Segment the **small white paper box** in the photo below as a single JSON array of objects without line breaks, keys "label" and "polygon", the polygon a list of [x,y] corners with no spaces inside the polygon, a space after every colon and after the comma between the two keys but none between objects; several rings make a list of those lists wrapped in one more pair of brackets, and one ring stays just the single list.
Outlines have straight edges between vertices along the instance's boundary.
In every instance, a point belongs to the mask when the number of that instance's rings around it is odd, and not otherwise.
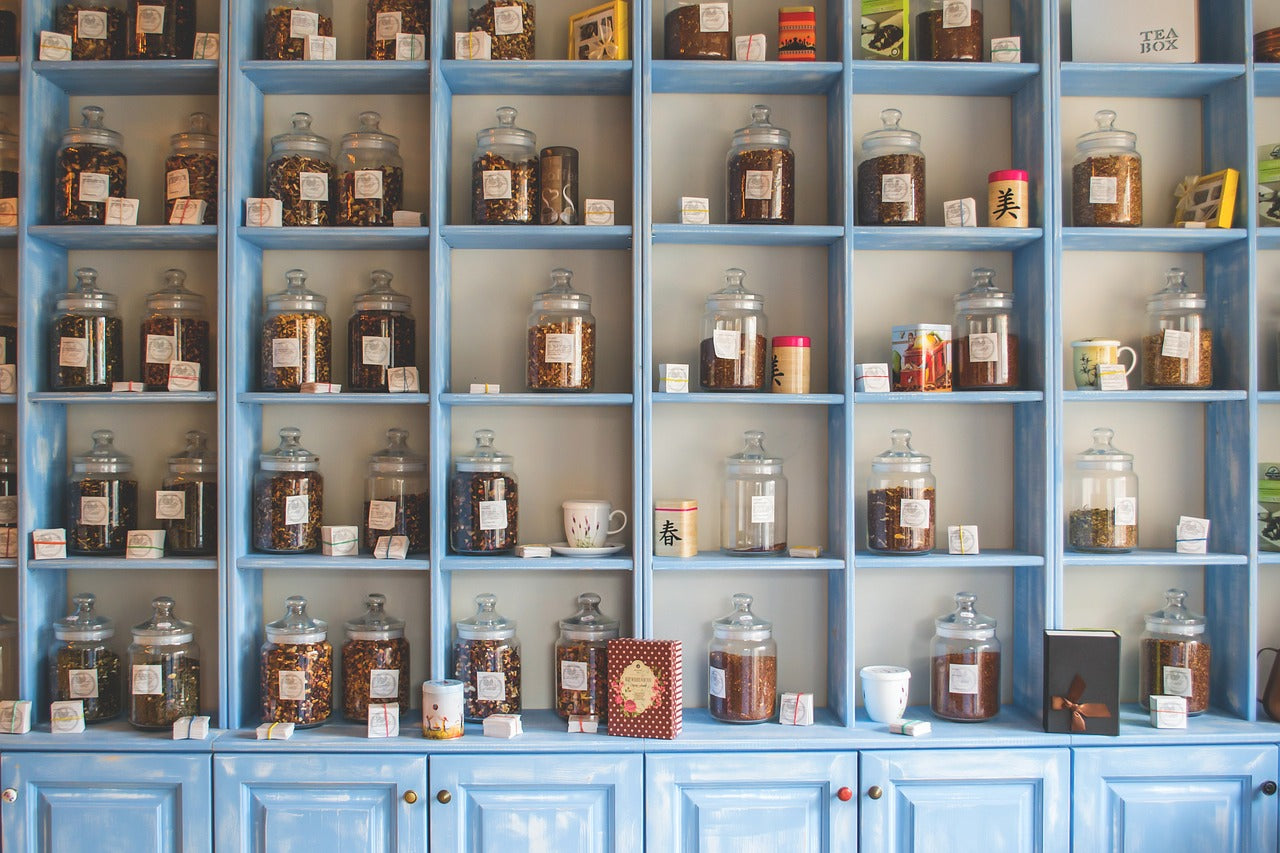
[{"label": "small white paper box", "polygon": [[490,33],[478,31],[476,32],[463,32],[455,33],[455,59],[491,60],[492,46],[492,38]]},{"label": "small white paper box", "polygon": [[409,542],[407,535],[379,536],[375,544],[374,553],[375,559],[406,559]]},{"label": "small white paper box", "polygon": [[1153,695],[1149,697],[1150,721],[1151,725],[1156,728],[1175,729],[1186,729],[1187,723],[1186,698],[1181,696]]},{"label": "small white paper box", "polygon": [[399,33],[396,37],[395,59],[403,61],[414,61],[426,58],[425,34]]},{"label": "small white paper box", "polygon": [[0,200],[0,226],[11,227],[17,225],[17,198],[4,198]]},{"label": "small white paper box", "polygon": [[979,534],[977,525],[950,525],[948,529],[948,548],[950,554],[979,554]]},{"label": "small white paper box", "polygon": [[752,34],[748,35],[735,37],[735,60],[740,61],[766,61],[766,34]]},{"label": "small white paper box", "polygon": [[1116,364],[1095,364],[1098,381],[1098,389],[1104,391],[1128,390],[1127,374],[1124,365]]},{"label": "small white paper box", "polygon": [[218,60],[220,52],[220,33],[196,33],[192,59],[201,60]]},{"label": "small white paper box", "polygon": [[342,387],[340,384],[323,382],[306,382],[301,384],[300,389],[300,393],[316,394],[333,394],[340,393]]},{"label": "small white paper box", "polygon": [[688,393],[689,387],[689,364],[661,363],[659,367],[659,391],[665,393]]},{"label": "small white paper box", "polygon": [[355,556],[358,552],[358,528],[354,526],[321,526],[321,542],[322,556]]},{"label": "small white paper box", "polygon": [[183,198],[185,199],[175,199],[168,225],[203,225],[207,204],[203,199]]},{"label": "small white paper box", "polygon": [[483,734],[487,737],[510,739],[523,734],[521,718],[519,714],[495,714],[483,719]]},{"label": "small white paper box", "polygon": [[388,369],[388,389],[390,393],[411,393],[420,391],[418,368],[414,367],[400,367]]},{"label": "small white paper box", "polygon": [[32,533],[33,551],[33,556],[35,560],[46,559],[58,559],[67,557],[66,546],[66,532],[64,528],[54,528],[50,529],[33,529]]},{"label": "small white paper box", "polygon": [[124,392],[135,393],[140,393],[145,391],[145,386],[143,382],[127,381],[113,382],[111,391],[114,393],[120,393]]},{"label": "small white paper box", "polygon": [[50,709],[51,733],[56,734],[65,734],[80,733],[85,731],[83,700],[52,701]]},{"label": "small white paper box", "polygon": [[24,700],[6,700],[0,702],[0,734],[25,734],[30,732],[32,703]]},{"label": "small white paper box", "polygon": [[137,225],[137,220],[139,200],[130,198],[116,198],[112,197],[107,199],[105,225]]},{"label": "small white paper box", "polygon": [[367,738],[388,738],[397,737],[400,731],[399,720],[399,708],[398,703],[377,704],[368,704],[367,733]]},{"label": "small white paper box", "polygon": [[709,224],[709,199],[700,197],[679,197],[680,224]]},{"label": "small white paper box", "polygon": [[549,558],[552,552],[549,545],[541,544],[525,544],[516,546],[516,556],[522,558]]},{"label": "small white paper box", "polygon": [[172,731],[172,740],[178,740],[189,739],[202,740],[208,737],[210,720],[209,716],[183,716],[174,721]]},{"label": "small white paper box", "polygon": [[282,227],[282,204],[280,200],[272,198],[249,198],[245,200],[246,210],[245,222],[247,226],[260,227]]},{"label": "small white paper box", "polygon": [[1021,45],[1019,36],[991,38],[991,61],[999,63],[1021,63]]},{"label": "small white paper box", "polygon": [[899,719],[889,724],[891,733],[915,737],[925,735],[931,733],[931,725],[930,721],[920,720]]},{"label": "small white paper box", "polygon": [[16,365],[10,364],[5,365],[0,365],[0,394],[11,394],[16,392]]},{"label": "small white paper box", "polygon": [[0,557],[13,558],[17,557],[18,537],[18,532],[16,527],[9,527],[5,528],[0,528]]},{"label": "small white paper box", "polygon": [[978,227],[976,202],[974,198],[964,198],[962,199],[944,201],[944,226],[949,227]]},{"label": "small white paper box", "polygon": [[613,199],[597,199],[589,198],[584,201],[584,224],[591,226],[611,226],[615,224],[615,203]]},{"label": "small white paper box", "polygon": [[567,726],[568,733],[598,733],[598,716],[594,715],[570,715]]},{"label": "small white paper box", "polygon": [[807,726],[813,724],[813,694],[805,693],[788,693],[782,693],[780,701],[779,723],[783,725],[798,726]]},{"label": "small white paper box", "polygon": [[790,557],[797,558],[819,558],[823,549],[819,546],[812,546],[798,545],[796,546],[791,546],[788,551]]},{"label": "small white paper box", "polygon": [[304,43],[304,60],[325,61],[331,61],[336,60],[336,36],[308,35]]},{"label": "small white paper box", "polygon": [[163,557],[166,530],[132,530],[127,532],[126,543],[126,559],[157,559]]},{"label": "small white paper box", "polygon": [[887,393],[891,390],[888,363],[866,363],[855,365],[855,392]]},{"label": "small white paper box", "polygon": [[173,361],[168,364],[169,372],[167,387],[168,391],[199,391],[200,364],[196,362]]},{"label": "small white paper box", "polygon": [[478,383],[470,383],[470,393],[475,394],[500,394],[500,385],[496,384]]},{"label": "small white paper box", "polygon": [[422,223],[422,213],[417,211],[401,210],[393,211],[392,218],[392,227],[420,227]]},{"label": "small white paper box", "polygon": [[67,61],[71,60],[72,44],[71,36],[60,33],[48,31],[41,31],[39,35],[39,48],[38,59],[46,61]]},{"label": "small white paper box", "polygon": [[1193,517],[1180,516],[1176,531],[1176,553],[1207,553],[1207,548],[1210,525],[1209,519]]},{"label": "small white paper box", "polygon": [[256,730],[256,735],[258,740],[287,740],[291,738],[294,732],[295,724],[291,722],[275,722],[273,723],[264,723],[258,726]]}]

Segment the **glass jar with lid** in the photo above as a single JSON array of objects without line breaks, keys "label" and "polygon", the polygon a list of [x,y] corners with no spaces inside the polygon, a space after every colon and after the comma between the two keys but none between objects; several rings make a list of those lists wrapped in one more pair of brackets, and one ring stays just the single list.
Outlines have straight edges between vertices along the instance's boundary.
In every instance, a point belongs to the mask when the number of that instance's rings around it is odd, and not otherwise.
[{"label": "glass jar with lid", "polygon": [[1126,552],[1138,547],[1138,481],[1133,469],[1134,455],[1117,449],[1112,442],[1114,431],[1108,428],[1095,428],[1092,432],[1092,446],[1076,455],[1066,493],[1068,516],[1068,543],[1075,550],[1097,552]]},{"label": "glass jar with lid", "polygon": [[[165,190],[164,223],[174,224],[174,207],[187,202],[204,201],[206,206],[201,220],[192,224],[217,224],[218,200],[218,138],[209,115],[203,112],[194,112],[186,119],[186,129],[170,136],[171,150],[165,162],[166,181]],[[179,211],[182,223],[190,222],[183,217],[184,211]]]},{"label": "glass jar with lid", "polygon": [[391,288],[392,273],[379,268],[370,274],[370,288],[353,298],[353,311],[348,324],[349,373],[347,390],[359,392],[389,392],[388,371],[399,368],[414,367],[416,363],[416,340],[415,321],[411,311],[411,297]]},{"label": "glass jar with lid", "polygon": [[123,151],[123,135],[104,126],[104,109],[90,105],[81,110],[82,124],[64,130],[55,165],[54,218],[55,224],[102,224],[106,222],[107,199],[127,197],[127,162]]},{"label": "glass jar with lid", "polygon": [[333,36],[332,0],[267,0],[263,41],[263,60],[305,60],[307,38],[312,35]]},{"label": "glass jar with lid", "polygon": [[194,626],[174,615],[174,600],[166,595],[152,599],[153,614],[151,618],[132,629],[133,641],[128,650],[130,694],[130,722],[136,727],[144,729],[168,729],[179,717],[199,715],[200,711],[200,650],[194,639]]},{"label": "glass jar with lid", "polygon": [[1212,383],[1213,333],[1206,323],[1206,294],[1189,290],[1184,269],[1170,268],[1166,274],[1166,286],[1147,300],[1148,334],[1143,337],[1143,379],[1146,386],[1153,388],[1208,388]]},{"label": "glass jar with lid", "polygon": [[125,58],[125,17],[123,0],[63,0],[57,7],[54,30],[72,38],[71,54],[68,58],[74,60],[117,60]]},{"label": "glass jar with lid", "polygon": [[299,391],[305,382],[331,382],[331,321],[326,312],[327,298],[306,287],[307,271],[292,268],[285,273],[287,284],[285,289],[269,295],[266,299],[267,312],[262,325],[260,358],[262,390],[267,391]]},{"label": "glass jar with lid", "polygon": [[115,632],[112,620],[98,614],[94,609],[96,598],[93,594],[83,593],[73,596],[74,609],[71,614],[54,622],[52,626],[56,642],[51,653],[50,668],[51,701],[83,701],[85,723],[93,723],[114,719],[121,712],[122,686],[119,656],[107,645]]},{"label": "glass jar with lid", "polygon": [[534,133],[515,125],[517,111],[513,106],[498,107],[496,126],[480,130],[476,135],[477,142],[472,165],[473,224],[534,224],[538,216],[538,150]]},{"label": "glass jar with lid", "polygon": [[126,15],[126,59],[190,59],[194,52],[196,29],[196,0],[128,0]]},{"label": "glass jar with lid", "polygon": [[857,170],[857,201],[858,221],[859,225],[925,225],[925,159],[921,147],[920,133],[900,127],[901,110],[889,108],[879,112],[883,127],[866,133],[862,138],[862,158]]},{"label": "glass jar with lid", "polygon": [[302,728],[312,727],[327,721],[332,707],[333,672],[332,647],[327,638],[327,623],[310,617],[306,610],[307,600],[302,596],[291,596],[286,599],[286,613],[279,619],[265,625],[266,639],[260,651],[262,721],[268,723],[289,721]]},{"label": "glass jar with lid", "polygon": [[712,621],[713,635],[709,648],[708,710],[712,718],[731,723],[757,723],[769,720],[775,712],[777,669],[777,645],[772,636],[772,623],[751,612],[752,595],[737,593],[732,596],[733,612]]},{"label": "glass jar with lid", "polygon": [[398,138],[380,129],[381,115],[375,111],[366,111],[359,114],[359,129],[343,135],[338,162],[338,191],[337,224],[348,226],[391,226],[394,213],[403,207],[404,174]]},{"label": "glass jar with lid", "polygon": [[55,391],[110,391],[113,383],[123,379],[122,321],[116,313],[118,302],[116,295],[97,288],[97,270],[83,266],[75,271],[76,285],[58,296],[50,337],[50,388]]},{"label": "glass jar with lid", "polygon": [[559,622],[560,635],[555,645],[555,673],[556,711],[564,720],[573,715],[596,715],[602,723],[607,720],[608,699],[607,652],[608,641],[619,637],[619,621],[600,613],[601,597],[592,591],[577,596],[578,612]]},{"label": "glass jar with lid", "polygon": [[695,0],[666,0],[664,26],[665,60],[733,60],[734,39],[732,29],[733,19],[733,0],[722,0],[718,2],[700,3]]},{"label": "glass jar with lid", "polygon": [[591,312],[591,295],[574,290],[571,283],[573,271],[558,267],[551,272],[552,287],[535,295],[527,324],[527,385],[530,391],[591,391],[594,385],[595,335],[595,319]]},{"label": "glass jar with lid", "polygon": [[726,472],[721,504],[721,550],[727,554],[738,556],[770,556],[785,552],[787,547],[787,480],[783,474],[781,458],[769,456],[763,446],[764,432],[751,430],[744,432],[745,445],[742,451],[727,457]]},{"label": "glass jar with lid", "polygon": [[765,316],[763,296],[746,290],[743,285],[746,273],[737,267],[725,270],[725,287],[708,295],[702,322],[699,375],[702,388],[709,391],[758,391],[766,388],[767,321]]},{"label": "glass jar with lid", "polygon": [[1077,226],[1141,226],[1143,222],[1142,160],[1136,146],[1137,134],[1114,127],[1117,115],[1113,110],[1099,110],[1095,114],[1096,129],[1081,134],[1077,139],[1072,171],[1072,225]]},{"label": "glass jar with lid", "polygon": [[[0,530],[11,531],[4,536],[13,536],[12,530],[17,527],[17,464],[15,450],[14,434],[0,429]],[[6,539],[5,541],[12,544],[12,551],[17,549],[16,539]]]},{"label": "glass jar with lid", "polygon": [[518,492],[512,456],[496,449],[493,444],[495,435],[491,429],[475,430],[475,447],[468,453],[455,456],[455,472],[450,481],[450,502],[449,515],[450,545],[455,552],[462,554],[504,553],[513,550],[518,540]]},{"label": "glass jar with lid", "polygon": [[1151,696],[1181,696],[1186,698],[1186,710],[1189,715],[1199,715],[1209,708],[1211,666],[1211,646],[1206,635],[1206,618],[1188,609],[1185,603],[1188,593],[1184,590],[1172,588],[1165,591],[1165,607],[1144,616],[1145,630],[1141,636],[1139,658],[1139,700],[1142,706],[1149,709]]},{"label": "glass jar with lid", "polygon": [[792,224],[794,220],[795,158],[790,146],[791,132],[770,123],[770,108],[758,103],[751,110],[752,123],[736,130],[727,157],[727,222],[735,223]]},{"label": "glass jar with lid", "polygon": [[929,0],[928,9],[916,15],[916,27],[918,55],[911,58],[927,61],[982,61],[984,53],[983,0]]},{"label": "glass jar with lid", "polygon": [[928,552],[934,548],[936,517],[936,479],[931,472],[931,458],[911,448],[911,430],[895,429],[890,431],[891,447],[872,459],[872,472],[868,478],[867,507],[868,546],[871,551],[888,554]]},{"label": "glass jar with lid", "polygon": [[[429,52],[430,15],[427,0],[367,0],[366,60],[417,60],[426,59]],[[408,35],[423,36],[420,54],[416,40],[413,48],[407,55],[403,49],[398,49],[397,40],[398,35]]]},{"label": "glass jar with lid", "polygon": [[147,313],[140,327],[140,358],[145,389],[149,391],[200,391],[208,389],[213,383],[210,374],[210,324],[206,317],[205,296],[185,288],[186,273],[180,269],[165,270],[165,286],[147,296]]},{"label": "glass jar with lid", "polygon": [[481,593],[474,598],[478,609],[473,617],[455,622],[457,640],[454,647],[454,677],[464,684],[464,719],[469,722],[478,722],[493,714],[519,714],[522,708],[520,642],[516,634],[516,622],[505,618],[496,611],[496,596],[490,593]]},{"label": "glass jar with lid", "polygon": [[1016,389],[1019,384],[1019,337],[1016,317],[1014,313],[1014,295],[998,288],[993,282],[994,270],[976,267],[972,272],[973,286],[954,297],[955,311],[951,338],[955,349],[954,368],[954,386],[957,390]]},{"label": "glass jar with lid", "polygon": [[[19,139],[11,128],[10,114],[0,112],[0,200],[11,199],[16,200],[18,195],[18,182],[20,165],[19,158]],[[16,215],[16,205],[12,211],[3,211]],[[3,20],[4,11],[0,9],[0,21]]]},{"label": "glass jar with lid", "polygon": [[468,30],[488,33],[491,38],[491,58],[495,60],[531,60],[535,58],[535,37],[536,33],[535,4],[532,0],[468,0]]},{"label": "glass jar with lid", "polygon": [[93,447],[86,453],[72,457],[72,473],[68,480],[66,511],[67,549],[69,554],[92,555],[124,554],[126,547],[127,532],[138,527],[138,483],[133,474],[133,459],[117,449],[112,430],[99,429],[92,433]]},{"label": "glass jar with lid", "polygon": [[420,553],[427,550],[429,529],[428,485],[427,458],[407,446],[408,431],[400,428],[387,429],[387,447],[370,455],[366,483],[366,497],[362,522],[364,548],[374,551],[378,539],[385,536],[407,536],[409,553]]},{"label": "glass jar with lid", "polygon": [[166,531],[165,546],[168,553],[177,556],[208,556],[217,552],[217,505],[218,467],[215,452],[209,448],[206,433],[197,430],[187,431],[185,449],[168,459],[168,472],[156,497],[156,514],[159,526]]},{"label": "glass jar with lid", "polygon": [[0,700],[15,700],[19,698],[18,677],[18,621],[0,614]]},{"label": "glass jar with lid", "polygon": [[276,450],[259,454],[260,470],[255,474],[253,490],[253,547],[261,551],[277,553],[298,553],[316,550],[320,544],[320,529],[323,512],[323,479],[318,470],[319,457],[301,446],[299,428],[285,427],[279,430],[280,443]]},{"label": "glass jar with lid", "polygon": [[994,718],[1000,712],[1001,666],[1001,644],[996,635],[996,620],[975,611],[976,595],[968,592],[958,592],[955,597],[957,608],[954,612],[936,619],[936,633],[933,639],[931,661],[931,706],[934,714],[943,719],[962,722],[976,722]]},{"label": "glass jar with lid", "polygon": [[342,649],[342,671],[344,694],[344,716],[349,720],[362,723],[367,722],[369,705],[397,703],[401,712],[409,710],[409,645],[404,636],[405,622],[385,612],[386,596],[374,592],[366,597],[365,613],[345,623],[346,640]]},{"label": "glass jar with lid", "polygon": [[304,112],[293,113],[291,130],[271,137],[272,151],[266,162],[266,195],[281,201],[283,226],[332,226],[332,184],[336,181],[337,167],[332,157],[330,140],[311,130],[312,116]]}]

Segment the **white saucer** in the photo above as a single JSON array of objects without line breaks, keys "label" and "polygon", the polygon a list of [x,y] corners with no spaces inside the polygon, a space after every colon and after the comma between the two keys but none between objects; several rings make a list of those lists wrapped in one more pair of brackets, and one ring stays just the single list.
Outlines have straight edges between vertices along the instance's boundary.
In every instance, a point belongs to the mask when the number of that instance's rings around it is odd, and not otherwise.
[{"label": "white saucer", "polygon": [[607,543],[603,547],[591,548],[572,547],[566,541],[549,545],[551,549],[555,554],[568,557],[598,557],[610,555],[620,552],[627,547],[625,543]]}]

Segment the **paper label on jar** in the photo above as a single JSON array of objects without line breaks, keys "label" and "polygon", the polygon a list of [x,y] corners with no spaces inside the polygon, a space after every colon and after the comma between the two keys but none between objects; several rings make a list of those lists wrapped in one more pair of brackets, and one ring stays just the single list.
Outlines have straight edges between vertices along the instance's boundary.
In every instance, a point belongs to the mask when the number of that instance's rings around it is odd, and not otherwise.
[{"label": "paper label on jar", "polygon": [[158,520],[180,520],[185,518],[185,492],[181,490],[158,490],[155,494],[155,515]]},{"label": "paper label on jar", "polygon": [[545,349],[544,362],[549,363],[573,363],[575,359],[575,349],[576,335],[561,333],[547,333],[545,337]]},{"label": "paper label on jar", "polygon": [[516,5],[508,6],[495,6],[493,11],[494,21],[494,35],[499,36],[517,35],[524,32],[523,17],[523,7]]},{"label": "paper label on jar", "polygon": [[1115,204],[1117,200],[1117,181],[1115,177],[1094,176],[1090,178],[1089,193],[1089,204]]},{"label": "paper label on jar", "polygon": [[589,672],[587,662],[563,660],[560,663],[560,689],[571,691],[584,691],[588,689]]},{"label": "paper label on jar", "polygon": [[307,172],[299,172],[299,200],[304,201],[329,201],[329,177],[327,173]]},{"label": "paper label on jar", "polygon": [[1114,514],[1114,524],[1117,526],[1131,526],[1136,525],[1136,498],[1129,497],[1116,499]]},{"label": "paper label on jar", "polygon": [[1192,670],[1186,667],[1168,666],[1163,666],[1163,695],[1170,695],[1188,697],[1192,697]]},{"label": "paper label on jar", "polygon": [[169,363],[167,390],[172,391],[198,391],[201,366],[199,363],[175,360]]},{"label": "paper label on jar", "polygon": [[977,694],[979,690],[979,666],[975,664],[954,664],[949,664],[948,683],[948,692],[955,694]]},{"label": "paper label on jar", "polygon": [[147,334],[146,339],[146,362],[156,364],[168,364],[173,360],[176,350],[176,336],[168,335],[159,335]]},{"label": "paper label on jar", "polygon": [[76,32],[74,36],[78,39],[91,39],[102,40],[107,38],[107,12],[82,10],[77,13]]},{"label": "paper label on jar", "polygon": [[314,12],[299,10],[292,10],[290,16],[290,38],[301,39],[318,34],[319,14]]},{"label": "paper label on jar", "polygon": [[506,697],[505,682],[505,672],[496,672],[478,671],[476,675],[476,699],[484,701],[505,701]]},{"label": "paper label on jar", "polygon": [[110,513],[109,508],[109,501],[108,497],[92,496],[81,496],[80,502],[79,524],[89,526],[106,526],[109,522]]},{"label": "paper label on jar", "polygon": [[750,519],[751,523],[773,523],[775,519],[775,497],[770,495],[751,496]]},{"label": "paper label on jar", "polygon": [[402,29],[402,12],[380,12],[376,14],[375,31],[377,40],[390,40],[395,39]]},{"label": "paper label on jar", "polygon": [[276,368],[301,368],[301,341],[296,338],[275,338],[272,342],[272,366]]},{"label": "paper label on jar", "polygon": [[479,501],[479,522],[481,531],[494,530],[504,530],[508,527],[507,501],[505,500]]},{"label": "paper label on jar", "polygon": [[726,699],[725,674],[724,669],[711,666],[709,670],[708,690],[711,697],[722,699]]},{"label": "paper label on jar", "polygon": [[699,3],[699,16],[700,32],[730,32],[729,4],[725,2],[716,2],[714,3]]},{"label": "paper label on jar", "polygon": [[68,694],[71,699],[99,698],[98,683],[98,675],[96,669],[70,669],[68,673]]},{"label": "paper label on jar", "polygon": [[190,181],[188,168],[170,170],[166,174],[166,199],[170,200],[190,197]]},{"label": "paper label on jar", "polygon": [[930,501],[921,499],[901,499],[900,504],[900,526],[914,528],[930,528]]},{"label": "paper label on jar", "polygon": [[970,333],[968,337],[968,361],[978,363],[990,363],[999,361],[999,337],[997,333]]},{"label": "paper label on jar", "polygon": [[17,518],[16,494],[15,495],[0,496],[0,524],[11,525],[15,523]]},{"label": "paper label on jar", "polygon": [[395,501],[370,500],[367,524],[370,529],[377,530],[390,530],[394,528],[397,506]]},{"label": "paper label on jar", "polygon": [[897,174],[885,174],[881,176],[881,203],[908,203],[912,201],[913,186],[914,182],[913,177],[910,173],[901,173]]},{"label": "paper label on jar", "polygon": [[512,198],[511,170],[489,170],[482,173],[482,191],[484,200],[499,200]]},{"label": "paper label on jar", "polygon": [[70,367],[83,368],[88,366],[88,351],[87,342],[84,338],[62,337],[59,344],[59,367]]},{"label": "paper label on jar", "polygon": [[78,201],[97,203],[105,202],[109,198],[110,179],[109,174],[103,173],[81,172],[79,176],[79,184]]},{"label": "paper label on jar", "polygon": [[161,5],[137,5],[136,27],[137,33],[148,34],[163,34],[164,25],[165,7]]},{"label": "paper label on jar", "polygon": [[373,669],[370,673],[370,688],[369,699],[393,699],[398,697],[400,673],[398,669]]},{"label": "paper label on jar", "polygon": [[299,525],[307,523],[309,519],[309,495],[295,495],[285,497],[285,525]]},{"label": "paper label on jar", "polygon": [[306,699],[306,684],[305,673],[301,671],[281,670],[278,674],[278,689],[279,699],[295,701],[300,701]]},{"label": "paper label on jar", "polygon": [[353,179],[355,199],[383,199],[383,173],[380,169],[373,170],[355,170]]},{"label": "paper label on jar", "polygon": [[390,361],[391,338],[386,336],[364,336],[362,340],[362,361],[366,365],[388,366]]},{"label": "paper label on jar", "polygon": [[1193,332],[1169,329],[1163,331],[1163,339],[1161,351],[1161,357],[1183,359],[1188,359],[1191,354],[1194,336]]},{"label": "paper label on jar", "polygon": [[725,359],[738,359],[741,352],[741,332],[734,330],[715,329],[713,333],[713,345],[715,357]]},{"label": "paper label on jar", "polygon": [[162,667],[158,665],[136,665],[132,665],[131,691],[133,695],[161,695],[163,691],[163,680]]},{"label": "paper label on jar", "polygon": [[744,185],[744,198],[754,200],[768,200],[773,198],[773,172],[766,170],[749,170],[745,172]]},{"label": "paper label on jar", "polygon": [[966,27],[971,26],[971,0],[944,0],[943,7],[943,29]]}]

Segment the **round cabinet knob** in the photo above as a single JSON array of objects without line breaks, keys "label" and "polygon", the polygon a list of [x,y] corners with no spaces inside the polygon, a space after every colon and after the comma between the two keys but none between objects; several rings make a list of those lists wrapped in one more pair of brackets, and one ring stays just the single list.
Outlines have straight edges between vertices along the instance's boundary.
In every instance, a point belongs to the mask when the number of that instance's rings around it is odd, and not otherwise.
[{"label": "round cabinet knob", "polygon": [[436,798],[439,803],[444,804],[450,803],[452,798],[449,791],[442,789],[437,793]]},{"label": "round cabinet knob", "polygon": [[852,790],[848,786],[837,789],[836,795],[839,800],[843,802],[849,802],[853,796]]},{"label": "round cabinet knob", "polygon": [[[1268,796],[1272,796],[1276,794],[1277,790],[1277,782],[1269,780],[1262,784],[1261,789],[1264,794]],[[5,791],[6,799],[8,794],[8,790]]]},{"label": "round cabinet knob", "polygon": [[[5,788],[0,794],[0,798],[6,803],[12,803],[16,801],[18,797],[18,793],[16,789],[12,788]],[[1272,792],[1274,792],[1274,784],[1272,784]]]},{"label": "round cabinet knob", "polygon": [[418,796],[415,791],[411,790],[406,791],[403,797],[404,801],[409,804],[413,804],[417,802]]},{"label": "round cabinet knob", "polygon": [[868,789],[867,794],[870,799],[875,800],[879,800],[883,795],[883,789],[879,786],[873,786]]}]

